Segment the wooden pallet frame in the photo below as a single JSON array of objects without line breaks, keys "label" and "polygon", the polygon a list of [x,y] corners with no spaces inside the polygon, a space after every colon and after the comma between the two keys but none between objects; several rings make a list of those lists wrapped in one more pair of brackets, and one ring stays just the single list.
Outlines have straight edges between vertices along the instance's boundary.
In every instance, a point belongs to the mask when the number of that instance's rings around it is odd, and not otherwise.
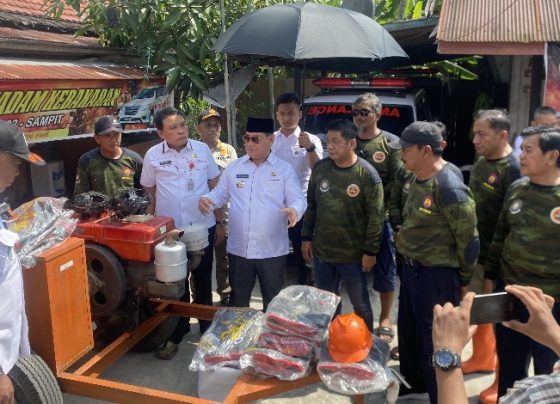
[{"label": "wooden pallet frame", "polygon": [[[206,404],[215,402],[199,398],[120,382],[107,380],[100,377],[101,373],[110,366],[166,319],[171,316],[180,316],[207,320],[211,320],[214,314],[220,308],[210,306],[160,299],[150,299],[155,306],[155,314],[140,324],[138,328],[131,332],[126,332],[74,371],[63,370],[57,376],[63,390],[68,393],[107,401],[120,403],[133,402],[138,404],[167,403],[183,403]],[[242,374],[223,402],[227,404],[244,403],[273,396],[285,392],[320,382],[317,372],[296,381],[281,381],[274,378],[263,379],[251,374]],[[354,403],[363,403],[364,396],[354,396]]]}]

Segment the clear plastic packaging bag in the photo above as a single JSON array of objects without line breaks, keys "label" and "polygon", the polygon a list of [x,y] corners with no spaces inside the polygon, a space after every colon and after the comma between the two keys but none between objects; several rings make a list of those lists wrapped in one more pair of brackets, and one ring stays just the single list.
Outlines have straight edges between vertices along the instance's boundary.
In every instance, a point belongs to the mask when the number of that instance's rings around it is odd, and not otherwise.
[{"label": "clear plastic packaging bag", "polygon": [[224,366],[239,368],[239,360],[242,354],[248,349],[256,346],[258,337],[260,333],[264,319],[264,313],[250,308],[223,308],[218,310],[215,314],[211,325],[201,338],[189,368],[192,371],[203,371],[215,369]]},{"label": "clear plastic packaging bag", "polygon": [[269,349],[275,350],[285,355],[301,358],[310,358],[313,352],[315,346],[315,342],[296,336],[279,335],[271,332],[264,332],[259,335],[258,343],[259,347]]},{"label": "clear plastic packaging bag", "polygon": [[42,252],[63,241],[71,235],[77,224],[78,220],[72,217],[75,213],[71,210],[63,208],[67,200],[66,198],[39,197],[22,205],[13,211],[15,218],[6,223],[9,230],[18,233],[19,237],[19,245],[17,252],[21,263],[24,268],[29,268],[34,266],[36,262],[36,257]]},{"label": "clear plastic packaging bag", "polygon": [[288,356],[274,350],[262,348],[256,348],[246,352],[241,356],[240,361],[241,369],[245,372],[251,372],[263,375],[272,376],[285,381],[293,381],[301,378],[309,374],[311,369],[309,360]]},{"label": "clear plastic packaging bag", "polygon": [[283,289],[277,296],[273,298],[267,309],[266,316],[266,325],[269,330],[278,335],[285,335],[298,336],[309,340],[322,341],[332,318],[340,301],[340,297],[333,293],[309,286],[295,285]]},{"label": "clear plastic packaging bag", "polygon": [[318,374],[326,387],[331,390],[343,394],[350,395],[376,393],[386,390],[392,382],[396,382],[390,370],[387,366],[390,350],[389,345],[378,337],[373,336],[373,344],[367,358],[362,361],[353,363],[345,363],[335,362],[331,357],[328,350],[328,343],[326,338],[321,350],[321,357],[317,367]]}]

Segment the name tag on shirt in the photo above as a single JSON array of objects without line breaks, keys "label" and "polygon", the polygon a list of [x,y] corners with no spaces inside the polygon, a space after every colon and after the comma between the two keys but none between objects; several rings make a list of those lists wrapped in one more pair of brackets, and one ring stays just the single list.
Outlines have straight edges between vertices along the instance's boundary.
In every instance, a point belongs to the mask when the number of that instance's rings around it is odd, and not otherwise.
[{"label": "name tag on shirt", "polygon": [[159,164],[160,166],[167,165],[171,164],[173,162],[169,160],[170,161],[163,161],[159,162]]},{"label": "name tag on shirt", "polygon": [[249,174],[238,174],[237,173],[236,178],[243,178],[247,179],[249,178]]}]

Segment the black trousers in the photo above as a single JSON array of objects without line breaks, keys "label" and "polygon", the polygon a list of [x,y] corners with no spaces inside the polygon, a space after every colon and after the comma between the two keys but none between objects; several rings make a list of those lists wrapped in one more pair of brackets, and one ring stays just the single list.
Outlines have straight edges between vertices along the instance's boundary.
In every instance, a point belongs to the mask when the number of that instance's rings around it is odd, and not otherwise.
[{"label": "black trousers", "polygon": [[303,216],[295,226],[288,229],[289,240],[290,240],[292,245],[293,251],[293,262],[296,268],[297,274],[297,285],[308,285],[311,280],[309,274],[311,270],[307,267],[302,255],[301,248],[302,242],[301,233],[303,225]]},{"label": "black trousers", "polygon": [[460,301],[460,286],[458,268],[438,267],[426,267],[416,262],[412,266],[409,262],[404,264],[401,275],[401,283],[399,299],[398,328],[400,363],[400,372],[412,387],[410,391],[401,386],[401,394],[429,392],[431,404],[437,404],[437,389],[435,371],[431,366],[430,361],[433,350],[432,336],[433,308],[436,304],[443,304],[450,302],[456,307]]},{"label": "black trousers", "polygon": [[256,279],[258,276],[263,302],[263,311],[266,311],[269,303],[284,287],[287,255],[277,257],[258,259],[248,259],[233,254],[229,254],[229,278],[232,291],[230,297],[230,307],[248,307],[251,299],[251,293],[255,284]]}]

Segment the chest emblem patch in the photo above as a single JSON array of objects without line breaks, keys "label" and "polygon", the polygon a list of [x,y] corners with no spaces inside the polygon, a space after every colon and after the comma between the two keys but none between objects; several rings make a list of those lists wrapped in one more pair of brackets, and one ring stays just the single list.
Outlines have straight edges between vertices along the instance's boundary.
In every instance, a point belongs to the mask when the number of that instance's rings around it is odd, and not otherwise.
[{"label": "chest emblem patch", "polygon": [[127,168],[123,168],[123,174],[124,176],[128,176],[132,175],[132,170],[130,168],[126,167]]},{"label": "chest emblem patch", "polygon": [[410,189],[411,185],[410,181],[407,181],[403,186],[403,191],[406,193],[408,193]]},{"label": "chest emblem patch", "polygon": [[560,206],[553,208],[550,213],[550,218],[554,224],[560,224]]},{"label": "chest emblem patch", "polygon": [[329,181],[325,179],[321,181],[320,180],[319,188],[322,193],[323,191],[323,193],[328,191],[330,187]]},{"label": "chest emblem patch", "polygon": [[245,184],[243,180],[239,180],[238,182],[237,180],[236,187],[240,189],[244,187]]},{"label": "chest emblem patch", "polygon": [[381,151],[378,151],[374,153],[372,157],[374,162],[379,163],[380,163],[384,162],[386,158],[386,154],[385,153]]},{"label": "chest emblem patch", "polygon": [[432,205],[433,202],[431,197],[429,196],[423,198],[422,206],[426,209],[430,209]]},{"label": "chest emblem patch", "polygon": [[358,185],[354,184],[350,184],[347,188],[346,191],[347,195],[353,198],[358,196],[360,192],[360,189]]},{"label": "chest emblem patch", "polygon": [[522,200],[518,199],[517,199],[513,201],[512,202],[509,207],[509,210],[511,214],[516,214],[520,212],[522,208],[523,204]]},{"label": "chest emblem patch", "polygon": [[488,184],[493,185],[497,182],[498,178],[498,177],[497,173],[493,172],[491,172],[486,181]]}]

